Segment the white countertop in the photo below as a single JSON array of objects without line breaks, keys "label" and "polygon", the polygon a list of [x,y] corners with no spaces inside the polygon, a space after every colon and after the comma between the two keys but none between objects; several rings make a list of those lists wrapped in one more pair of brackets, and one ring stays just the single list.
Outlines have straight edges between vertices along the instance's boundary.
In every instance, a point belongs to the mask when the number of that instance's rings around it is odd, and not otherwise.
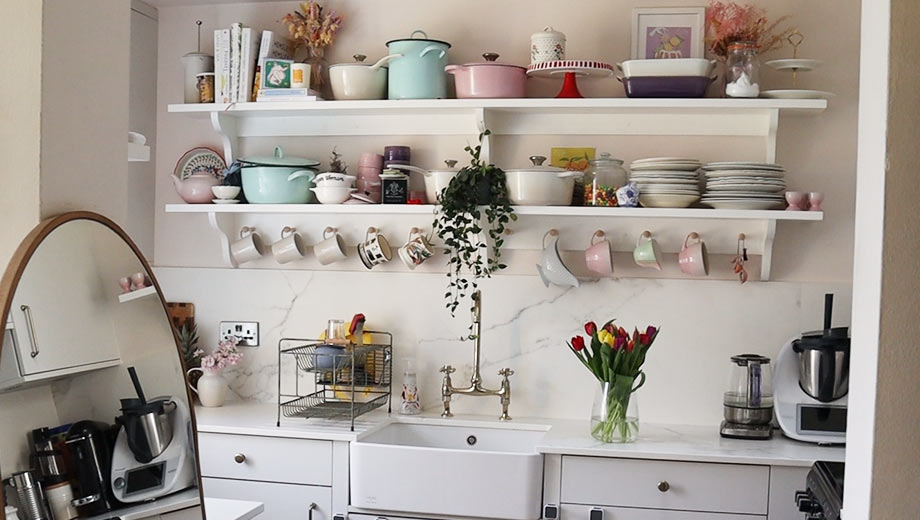
[{"label": "white countertop", "polygon": [[264,504],[257,502],[227,499],[211,498],[205,497],[204,502],[205,508],[208,520],[250,520],[260,515],[264,510]]},{"label": "white countertop", "polygon": [[[123,520],[138,520],[152,518],[164,514],[198,507],[201,503],[198,488],[192,488],[187,490],[152,501],[146,502],[116,510],[94,517],[88,520],[110,520],[114,519]],[[250,520],[256,517],[264,511],[263,503],[238,500],[210,498],[205,498],[204,502],[208,520]]]},{"label": "white countertop", "polygon": [[516,418],[509,422],[500,422],[496,417],[461,415],[448,419],[441,418],[438,411],[427,412],[417,416],[405,416],[378,410],[357,418],[354,432],[350,432],[350,421],[322,419],[289,419],[282,417],[280,427],[276,426],[277,407],[270,403],[237,402],[217,408],[195,407],[199,432],[345,441],[357,441],[393,422],[403,422],[511,429],[543,430],[547,432],[536,448],[543,454],[553,454],[645,459],[808,467],[816,460],[844,461],[844,447],[823,447],[786,438],[777,430],[770,441],[751,441],[721,438],[717,426],[666,425],[641,423],[638,441],[627,444],[604,444],[590,437],[588,421],[535,418]]}]

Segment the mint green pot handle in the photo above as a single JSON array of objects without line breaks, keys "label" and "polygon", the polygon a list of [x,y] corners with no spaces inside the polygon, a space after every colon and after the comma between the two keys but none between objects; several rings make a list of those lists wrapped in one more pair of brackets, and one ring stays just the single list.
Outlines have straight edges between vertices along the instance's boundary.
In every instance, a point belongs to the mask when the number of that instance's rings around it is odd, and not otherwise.
[{"label": "mint green pot handle", "polygon": [[312,181],[316,174],[316,172],[312,170],[297,170],[289,175],[287,178],[288,182],[292,181],[298,178],[304,177],[308,177],[308,180]]},{"label": "mint green pot handle", "polygon": [[442,59],[445,56],[446,52],[442,47],[444,46],[437,44],[432,44],[427,46],[420,52],[419,57],[425,57],[429,52],[439,51],[438,59]]}]

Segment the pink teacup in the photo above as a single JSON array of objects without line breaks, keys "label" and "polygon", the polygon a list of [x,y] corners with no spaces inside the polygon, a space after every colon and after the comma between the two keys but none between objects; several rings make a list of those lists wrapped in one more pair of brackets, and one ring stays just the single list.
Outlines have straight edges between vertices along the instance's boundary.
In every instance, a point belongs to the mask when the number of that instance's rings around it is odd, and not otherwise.
[{"label": "pink teacup", "polygon": [[[698,233],[692,232],[686,238],[682,249],[679,254],[678,259],[681,271],[692,276],[705,276],[709,275],[708,254],[705,244],[701,239]],[[690,245],[690,240],[696,241]]]},{"label": "pink teacup", "polygon": [[820,192],[811,192],[808,194],[808,198],[810,205],[810,211],[823,211],[821,206],[824,200],[824,194]]},{"label": "pink teacup", "polygon": [[788,204],[787,211],[799,211],[804,210],[807,199],[806,193],[795,191],[787,191],[785,194],[785,198]]},{"label": "pink teacup", "polygon": [[138,272],[131,276],[132,290],[135,290],[143,288],[147,286],[147,279],[144,273]]},{"label": "pink teacup", "polygon": [[131,282],[129,278],[127,277],[123,277],[118,280],[118,283],[123,293],[127,293],[131,291]]},{"label": "pink teacup", "polygon": [[[596,274],[603,276],[608,276],[612,274],[614,269],[611,243],[606,239],[603,231],[597,230],[591,238],[591,246],[584,251],[586,265],[589,270]],[[602,239],[596,242],[595,239]]]}]

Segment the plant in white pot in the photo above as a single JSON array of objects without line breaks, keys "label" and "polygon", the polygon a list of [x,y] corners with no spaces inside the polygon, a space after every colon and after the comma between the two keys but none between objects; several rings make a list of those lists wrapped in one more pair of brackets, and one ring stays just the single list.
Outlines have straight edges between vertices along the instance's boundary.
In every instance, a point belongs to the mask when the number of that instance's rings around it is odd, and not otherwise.
[{"label": "plant in white pot", "polygon": [[224,404],[228,390],[228,383],[222,374],[224,368],[238,364],[243,356],[236,346],[238,340],[231,336],[220,341],[215,351],[201,357],[201,367],[187,370],[189,375],[195,371],[201,372],[201,376],[198,380],[196,386],[189,386],[198,396],[203,407],[219,407]]}]

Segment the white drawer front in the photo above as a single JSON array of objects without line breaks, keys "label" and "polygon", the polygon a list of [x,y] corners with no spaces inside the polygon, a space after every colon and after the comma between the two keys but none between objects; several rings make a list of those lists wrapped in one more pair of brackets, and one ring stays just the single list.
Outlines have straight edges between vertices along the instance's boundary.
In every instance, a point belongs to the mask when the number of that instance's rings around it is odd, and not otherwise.
[{"label": "white drawer front", "polygon": [[[333,516],[331,509],[331,488],[311,486],[232,480],[228,479],[203,478],[204,496],[211,498],[222,498],[260,502],[264,504],[264,511],[257,517],[270,520],[332,520]],[[318,505],[310,517],[310,503]]]},{"label": "white drawer front", "polygon": [[[562,465],[562,502],[591,505],[752,514],[765,515],[767,510],[769,483],[769,467],[746,465],[660,461],[565,456]],[[668,489],[661,492],[659,484]]]},{"label": "white drawer front", "polygon": [[408,517],[385,515],[368,514],[364,514],[348,513],[348,520],[429,520],[429,519],[418,517],[412,518]]},{"label": "white drawer front", "polygon": [[[332,442],[325,441],[204,433],[198,434],[202,476],[211,477],[330,486],[332,478]],[[242,462],[237,462],[237,454],[242,456]]]},{"label": "white drawer front", "polygon": [[[694,512],[665,510],[610,507],[599,507],[604,513],[603,520],[766,520],[767,516],[757,515],[744,515],[724,513]],[[563,504],[560,508],[560,520],[590,520],[590,513],[594,507],[590,506]]]}]

